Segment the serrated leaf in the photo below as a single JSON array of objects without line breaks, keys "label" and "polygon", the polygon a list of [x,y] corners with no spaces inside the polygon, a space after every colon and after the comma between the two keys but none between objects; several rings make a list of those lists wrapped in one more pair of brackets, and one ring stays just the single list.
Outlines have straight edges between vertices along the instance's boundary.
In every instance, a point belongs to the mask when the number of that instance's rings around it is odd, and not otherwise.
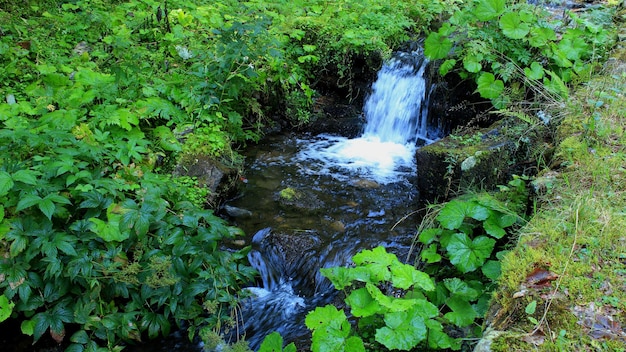
[{"label": "serrated leaf", "polygon": [[499,21],[499,25],[502,30],[503,34],[512,39],[521,39],[525,37],[530,31],[530,25],[522,21],[518,13],[512,12],[507,12],[501,16]]},{"label": "serrated leaf", "polygon": [[51,220],[52,216],[53,215],[56,208],[56,207],[53,201],[49,199],[43,199],[38,203],[38,207],[46,217],[50,220]]},{"label": "serrated leaf", "polygon": [[504,12],[505,8],[505,0],[480,0],[472,13],[481,21],[489,21],[499,16]]},{"label": "serrated leaf", "polygon": [[471,305],[466,299],[459,297],[451,297],[446,303],[452,311],[444,315],[445,320],[446,319],[455,325],[462,327],[468,326],[473,323],[477,316],[476,312]]},{"label": "serrated leaf", "polygon": [[14,181],[20,182],[32,185],[36,185],[38,184],[37,175],[38,173],[34,171],[30,170],[18,170],[17,172],[13,173],[12,177]]},{"label": "serrated leaf", "polygon": [[283,350],[283,339],[279,332],[273,332],[266,336],[261,344],[260,348],[259,348],[258,352],[279,352]]},{"label": "serrated leaf", "polygon": [[478,77],[477,82],[477,90],[483,98],[492,99],[499,97],[502,93],[504,89],[504,83],[500,80],[496,80],[494,75],[488,72],[484,72]]},{"label": "serrated leaf", "polygon": [[11,190],[14,185],[13,179],[12,178],[10,174],[4,171],[0,171],[0,196],[4,196],[5,195]]},{"label": "serrated leaf", "polygon": [[415,309],[405,312],[392,312],[384,315],[384,319],[386,326],[376,330],[375,339],[389,349],[410,350],[426,339],[427,331],[424,318],[418,314]]},{"label": "serrated leaf", "polygon": [[506,232],[503,228],[499,226],[496,219],[490,218],[489,218],[483,222],[483,226],[484,228],[486,233],[493,237],[497,239],[499,239],[505,236]]},{"label": "serrated leaf", "polygon": [[472,201],[456,200],[456,199],[445,204],[436,218],[445,229],[454,230],[461,228],[461,226],[466,217],[481,221],[486,219],[489,215],[488,209]]},{"label": "serrated leaf", "polygon": [[472,288],[466,283],[462,280],[458,278],[448,278],[444,280],[444,284],[446,288],[450,291],[450,296],[457,296],[466,299],[470,301],[475,299],[482,293]]},{"label": "serrated leaf", "polygon": [[0,295],[0,322],[2,322],[8,319],[11,315],[13,311],[13,309],[15,305],[14,303],[9,301],[7,297],[3,294],[4,295]]},{"label": "serrated leaf", "polygon": [[530,29],[530,34],[528,39],[531,46],[538,48],[545,47],[549,43],[557,39],[556,34],[553,29],[545,27],[534,27]]},{"label": "serrated leaf", "polygon": [[17,212],[26,209],[35,205],[39,203],[42,199],[42,198],[37,195],[32,194],[29,194],[22,196],[18,202],[16,209]]},{"label": "serrated leaf", "polygon": [[495,245],[495,240],[484,236],[479,236],[472,240],[465,233],[455,233],[451,238],[446,248],[451,263],[457,267],[461,272],[465,273],[473,271],[479,268],[491,254]]}]

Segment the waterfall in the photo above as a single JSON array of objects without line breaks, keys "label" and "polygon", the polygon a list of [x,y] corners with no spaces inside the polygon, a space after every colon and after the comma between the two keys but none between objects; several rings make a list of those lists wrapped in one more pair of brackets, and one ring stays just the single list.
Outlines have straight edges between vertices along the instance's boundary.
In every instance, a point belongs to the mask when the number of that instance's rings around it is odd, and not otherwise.
[{"label": "waterfall", "polygon": [[391,142],[402,145],[413,144],[419,139],[429,142],[427,120],[428,111],[427,80],[424,74],[428,61],[420,54],[399,53],[382,67],[372,87],[372,91],[365,103],[364,110],[367,122],[362,138],[367,139],[377,139],[381,142]]},{"label": "waterfall", "polygon": [[428,96],[431,89],[428,79],[424,76],[428,62],[420,50],[409,53],[398,53],[381,68],[364,105],[364,113],[367,121],[363,134],[358,138],[350,139],[340,136],[322,134],[313,139],[301,139],[301,150],[296,159],[308,165],[304,172],[314,175],[329,175],[341,181],[351,181],[357,174],[359,178],[370,179],[380,184],[399,182],[416,174],[415,155],[416,146],[431,143],[436,137],[436,131],[432,131],[427,124],[428,118]]},{"label": "waterfall", "polygon": [[[396,54],[382,67],[364,104],[364,112],[367,122],[361,137],[351,139],[340,136],[325,134],[297,139],[292,154],[283,149],[284,155],[279,155],[274,148],[250,168],[259,173],[259,181],[250,180],[248,187],[256,183],[259,190],[268,190],[270,194],[250,194],[256,200],[270,199],[282,188],[306,189],[319,195],[321,211],[299,213],[297,207],[278,209],[276,202],[269,202],[269,209],[279,214],[267,214],[251,221],[256,225],[271,226],[260,230],[255,227],[248,259],[259,273],[258,286],[246,289],[250,296],[242,301],[240,321],[251,349],[258,349],[264,337],[272,331],[278,331],[288,341],[306,340],[309,332],[304,325],[305,314],[317,307],[332,303],[338,293],[330,282],[320,274],[320,268],[347,265],[351,257],[359,251],[383,244],[389,248],[407,248],[411,245],[392,239],[389,229],[409,209],[415,189],[409,179],[416,176],[415,154],[418,144],[430,143],[435,137],[427,124],[430,85],[424,75],[428,63],[420,52]],[[402,239],[412,238],[415,225],[406,223]],[[355,181],[370,180],[371,188],[354,186]],[[270,175],[280,175],[280,182],[272,183],[268,179]],[[341,230],[330,229],[328,223],[341,223]],[[242,203],[245,208],[251,203]]]}]

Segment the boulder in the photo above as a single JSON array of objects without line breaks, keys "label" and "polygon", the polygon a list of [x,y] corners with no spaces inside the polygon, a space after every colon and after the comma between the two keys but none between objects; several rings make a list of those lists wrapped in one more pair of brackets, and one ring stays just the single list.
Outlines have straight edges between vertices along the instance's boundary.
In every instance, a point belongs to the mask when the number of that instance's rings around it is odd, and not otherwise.
[{"label": "boulder", "polygon": [[506,117],[485,128],[469,130],[461,133],[454,133],[431,144],[418,149],[416,157],[417,161],[417,186],[422,202],[443,201],[459,193],[472,189],[490,190],[501,184],[506,184],[512,175],[531,175],[536,173],[536,165],[548,158],[552,151],[551,145],[547,142],[548,128],[538,120],[532,124],[515,117]]}]

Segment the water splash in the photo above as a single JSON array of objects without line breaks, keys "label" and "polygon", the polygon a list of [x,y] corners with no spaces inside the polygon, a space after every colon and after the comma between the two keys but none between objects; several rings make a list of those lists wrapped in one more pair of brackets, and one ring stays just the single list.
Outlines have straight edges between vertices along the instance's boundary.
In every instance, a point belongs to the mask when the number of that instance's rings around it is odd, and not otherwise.
[{"label": "water splash", "polygon": [[424,75],[428,63],[420,51],[412,53],[400,53],[383,66],[364,105],[364,112],[367,122],[362,136],[354,139],[324,134],[308,139],[299,140],[302,150],[295,158],[308,166],[301,171],[313,175],[329,175],[340,180],[345,181],[357,175],[362,178],[367,178],[383,184],[401,181],[414,174],[416,167],[414,157],[418,142],[425,145],[433,141],[432,133],[427,126],[428,104],[428,95],[430,88]]}]

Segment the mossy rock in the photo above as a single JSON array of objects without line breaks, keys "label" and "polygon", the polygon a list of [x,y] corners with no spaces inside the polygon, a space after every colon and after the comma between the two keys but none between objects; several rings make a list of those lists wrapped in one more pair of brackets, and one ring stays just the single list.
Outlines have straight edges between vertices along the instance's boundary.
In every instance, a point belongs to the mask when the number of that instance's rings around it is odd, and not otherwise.
[{"label": "mossy rock", "polygon": [[173,172],[174,176],[187,176],[197,178],[199,186],[209,189],[207,202],[212,205],[219,196],[226,193],[232,188],[233,180],[236,180],[239,173],[237,168],[228,167],[208,156],[204,155],[187,155],[180,159]]},{"label": "mossy rock", "polygon": [[459,134],[453,134],[434,143],[421,148],[416,152],[418,173],[417,185],[422,201],[445,200],[460,193],[473,189],[490,190],[501,184],[505,184],[513,174],[528,174],[536,169],[537,157],[546,158],[551,152],[551,146],[546,141],[549,129],[541,124],[531,125],[517,118],[507,117],[495,123],[489,127]]}]

